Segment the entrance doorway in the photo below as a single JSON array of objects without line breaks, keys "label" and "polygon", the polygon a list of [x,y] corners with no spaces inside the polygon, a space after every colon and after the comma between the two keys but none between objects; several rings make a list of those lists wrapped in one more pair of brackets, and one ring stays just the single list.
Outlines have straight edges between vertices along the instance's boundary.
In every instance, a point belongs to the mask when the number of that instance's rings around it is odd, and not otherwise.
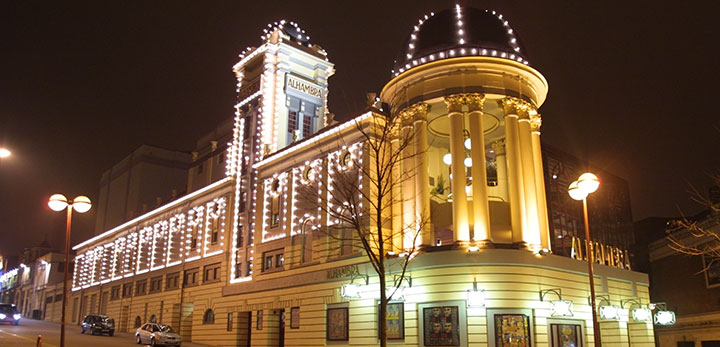
[{"label": "entrance doorway", "polygon": [[250,347],[251,343],[251,316],[252,312],[238,312],[237,322],[236,345],[238,347]]}]

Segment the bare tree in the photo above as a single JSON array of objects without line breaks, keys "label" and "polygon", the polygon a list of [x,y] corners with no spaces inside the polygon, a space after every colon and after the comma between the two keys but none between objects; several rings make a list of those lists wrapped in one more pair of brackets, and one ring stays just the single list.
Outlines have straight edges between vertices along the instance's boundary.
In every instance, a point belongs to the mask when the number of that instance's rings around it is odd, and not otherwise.
[{"label": "bare tree", "polygon": [[[679,253],[694,256],[703,256],[705,260],[703,271],[707,271],[713,264],[720,261],[720,204],[714,201],[710,198],[704,195],[693,186],[688,189],[692,200],[704,206],[709,212],[709,216],[700,220],[696,220],[684,215],[680,218],[669,222],[666,239],[668,240],[670,248]],[[709,175],[716,185],[720,186],[720,173]]]},{"label": "bare tree", "polygon": [[338,147],[347,146],[354,144],[360,144],[363,155],[339,158],[341,169],[329,173],[329,179],[322,183],[324,189],[308,189],[302,192],[302,199],[308,203],[317,204],[329,220],[327,234],[333,239],[343,242],[349,242],[367,257],[379,280],[379,296],[378,333],[381,347],[387,346],[387,323],[386,319],[387,305],[398,293],[399,289],[407,279],[407,266],[419,251],[418,237],[423,229],[428,225],[429,211],[418,211],[414,209],[412,221],[403,222],[398,230],[392,227],[392,218],[403,218],[393,209],[416,196],[402,198],[398,192],[405,183],[414,182],[416,171],[414,166],[409,167],[407,163],[415,163],[415,157],[425,154],[426,148],[417,149],[416,142],[417,132],[407,114],[391,116],[372,111],[369,117],[356,118],[353,129],[337,135]]}]

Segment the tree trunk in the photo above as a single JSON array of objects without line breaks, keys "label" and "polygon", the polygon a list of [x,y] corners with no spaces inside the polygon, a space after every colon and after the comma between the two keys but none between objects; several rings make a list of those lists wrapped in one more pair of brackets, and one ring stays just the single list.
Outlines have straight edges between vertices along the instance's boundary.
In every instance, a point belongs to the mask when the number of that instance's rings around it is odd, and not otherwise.
[{"label": "tree trunk", "polygon": [[380,347],[387,347],[387,328],[386,317],[387,303],[388,301],[386,295],[386,282],[384,276],[380,276],[380,306],[378,312],[378,338],[380,342]]}]

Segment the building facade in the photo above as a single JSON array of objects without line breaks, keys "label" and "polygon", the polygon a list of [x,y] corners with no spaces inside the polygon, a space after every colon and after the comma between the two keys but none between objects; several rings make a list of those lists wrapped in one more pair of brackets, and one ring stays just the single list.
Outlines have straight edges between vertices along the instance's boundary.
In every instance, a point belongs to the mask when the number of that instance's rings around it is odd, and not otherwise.
[{"label": "building facade", "polygon": [[570,197],[568,193],[568,186],[584,172],[592,172],[600,177],[602,189],[588,196],[589,212],[589,222],[591,239],[602,244],[629,251],[631,257],[634,243],[633,225],[629,189],[627,181],[602,169],[590,165],[573,156],[566,153],[561,150],[544,145],[542,149],[543,165],[548,205],[548,211],[552,253],[568,256],[572,256],[572,238],[584,239],[584,222],[582,206]]},{"label": "building facade", "polygon": [[[720,345],[720,264],[710,251],[707,255],[696,255],[682,254],[671,248],[668,239],[662,238],[648,245],[651,286],[651,296],[654,301],[667,302],[668,308],[676,313],[676,325],[656,327],[657,342],[661,346],[681,346],[685,347],[698,346],[703,347]],[[692,231],[682,228],[676,228],[672,230],[672,237],[687,246],[702,249],[706,246],[712,246],[715,241],[710,237],[694,237]],[[696,221],[697,227],[708,230],[716,235],[720,232],[720,216],[716,213],[705,212]]]},{"label": "building facade", "polygon": [[[234,69],[238,82],[238,98],[231,139],[224,154],[225,176],[198,183],[199,164],[190,175],[191,193],[74,246],[77,255],[68,312],[74,323],[90,312],[114,316],[119,331],[129,331],[147,321],[170,323],[186,340],[225,346],[378,345],[378,277],[367,260],[373,254],[391,255],[384,278],[398,278],[391,261],[412,258],[388,310],[388,336],[392,344],[409,346],[592,345],[593,335],[586,262],[549,253],[551,241],[540,143],[541,107],[547,94],[548,82],[528,61],[509,23],[497,12],[458,7],[422,17],[411,34],[392,77],[368,111],[341,123],[334,122],[327,109],[328,80],[335,70],[324,51],[295,23],[283,21],[269,25],[261,45],[244,51]],[[605,317],[601,324],[604,345],[653,345],[652,322],[630,318],[628,301],[641,308],[649,304],[648,277],[602,255],[596,266],[596,288],[605,305],[621,307],[619,317]],[[391,235],[370,249],[359,247],[358,240],[337,214],[379,235]],[[389,182],[386,209],[372,211],[373,196],[377,197],[377,182]],[[370,150],[383,141],[375,129],[394,119],[398,124],[382,151]],[[400,158],[383,181],[371,173],[388,162],[378,152]],[[211,143],[209,152],[196,155],[217,164],[218,148]],[[340,188],[352,189],[354,201],[337,199]],[[561,313],[552,304],[561,299],[575,308]]]}]

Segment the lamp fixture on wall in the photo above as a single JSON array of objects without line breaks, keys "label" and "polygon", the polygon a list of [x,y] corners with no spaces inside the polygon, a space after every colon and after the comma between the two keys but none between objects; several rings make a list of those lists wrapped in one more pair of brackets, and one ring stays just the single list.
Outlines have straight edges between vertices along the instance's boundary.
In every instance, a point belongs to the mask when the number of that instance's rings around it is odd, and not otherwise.
[{"label": "lamp fixture on wall", "polygon": [[[350,283],[343,284],[341,288],[341,296],[346,299],[360,298],[360,292],[363,286],[367,286],[369,283],[369,275],[364,275],[356,274],[351,277]],[[357,279],[364,282],[364,284],[357,284],[353,282]]]},{"label": "lamp fixture on wall", "polygon": [[476,278],[473,278],[473,288],[467,291],[467,300],[466,302],[468,307],[481,307],[485,306],[485,291],[481,289],[478,290]]},{"label": "lamp fixture on wall", "polygon": [[596,296],[599,301],[600,299],[599,314],[602,320],[619,320],[619,309],[616,305],[612,305],[609,299],[609,296],[605,295]]},{"label": "lamp fixture on wall", "polygon": [[540,290],[540,301],[543,302],[546,295],[551,293],[555,294],[558,298],[558,300],[551,301],[552,309],[553,311],[552,316],[570,317],[574,315],[573,312],[573,302],[568,300],[562,300],[561,288],[551,288],[553,289]]},{"label": "lamp fixture on wall", "polygon": [[620,307],[624,309],[626,305],[631,314],[633,321],[638,322],[643,322],[648,321],[652,317],[652,313],[650,309],[642,306],[642,305],[637,299],[633,299],[620,300]]},{"label": "lamp fixture on wall", "polygon": [[649,305],[651,310],[657,310],[653,316],[653,321],[655,325],[673,325],[676,323],[676,319],[674,311],[667,310],[666,302],[659,302],[657,303],[652,303]]}]

